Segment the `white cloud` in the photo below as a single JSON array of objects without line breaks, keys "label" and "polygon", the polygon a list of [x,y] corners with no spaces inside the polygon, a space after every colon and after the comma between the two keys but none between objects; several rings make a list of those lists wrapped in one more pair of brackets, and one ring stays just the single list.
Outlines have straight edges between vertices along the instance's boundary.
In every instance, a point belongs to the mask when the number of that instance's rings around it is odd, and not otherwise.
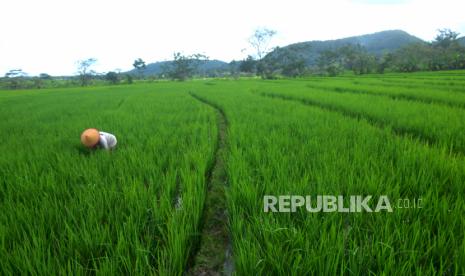
[{"label": "white cloud", "polygon": [[342,0],[322,1],[276,0],[260,1],[240,0],[232,1],[210,0],[190,1],[186,0],[160,1],[138,0],[129,1],[89,0],[15,0],[2,3],[0,9],[0,24],[2,28],[0,39],[0,75],[12,68],[21,68],[32,75],[44,72],[56,75],[75,73],[75,60],[93,57],[98,59],[97,70],[130,69],[134,59],[140,57],[148,62],[170,59],[174,50],[186,53],[202,52],[213,58],[229,61],[244,58],[241,50],[247,46],[247,39],[256,27],[265,26],[279,31],[273,42],[282,46],[299,41],[333,39],[391,29],[402,29],[425,40],[432,40],[438,28],[447,27],[460,32],[465,32],[465,21],[461,15],[462,5],[459,0],[430,1],[412,0],[406,1]]}]

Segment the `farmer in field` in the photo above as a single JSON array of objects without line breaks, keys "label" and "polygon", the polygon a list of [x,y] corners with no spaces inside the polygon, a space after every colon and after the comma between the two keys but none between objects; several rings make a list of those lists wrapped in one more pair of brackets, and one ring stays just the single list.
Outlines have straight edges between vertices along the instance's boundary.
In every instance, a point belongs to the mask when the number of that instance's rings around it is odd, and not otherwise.
[{"label": "farmer in field", "polygon": [[86,129],[81,135],[81,141],[83,145],[89,148],[94,148],[99,147],[108,150],[114,149],[117,143],[117,141],[116,137],[112,134],[106,132],[100,131],[94,128],[89,128],[91,129]]}]

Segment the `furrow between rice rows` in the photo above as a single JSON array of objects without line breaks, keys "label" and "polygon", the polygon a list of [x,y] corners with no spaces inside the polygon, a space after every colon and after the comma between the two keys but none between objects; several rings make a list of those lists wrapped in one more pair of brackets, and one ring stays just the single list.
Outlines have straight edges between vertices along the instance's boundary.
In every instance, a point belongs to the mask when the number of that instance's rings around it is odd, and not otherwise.
[{"label": "furrow between rice rows", "polygon": [[230,237],[228,229],[228,216],[226,206],[225,190],[227,181],[225,162],[224,158],[226,150],[227,130],[227,120],[223,111],[215,105],[191,92],[190,96],[216,110],[217,116],[218,135],[214,160],[210,168],[207,173],[207,193],[204,205],[202,220],[199,228],[201,229],[201,236],[194,248],[187,270],[187,275],[231,275],[234,269],[233,267]]}]

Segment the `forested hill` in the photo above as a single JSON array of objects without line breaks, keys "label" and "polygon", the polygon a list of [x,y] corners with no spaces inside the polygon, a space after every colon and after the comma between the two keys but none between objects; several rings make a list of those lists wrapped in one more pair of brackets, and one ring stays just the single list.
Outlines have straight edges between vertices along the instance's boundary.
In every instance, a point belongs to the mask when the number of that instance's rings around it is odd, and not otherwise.
[{"label": "forested hill", "polygon": [[465,37],[462,37],[458,39],[459,43],[464,46],[465,46]]},{"label": "forested hill", "polygon": [[316,60],[321,52],[328,50],[333,50],[349,44],[354,45],[358,44],[364,47],[370,54],[381,55],[384,53],[392,52],[402,47],[412,43],[420,42],[424,42],[424,41],[401,30],[389,30],[370,34],[339,39],[334,40],[301,42],[293,44],[277,49],[268,55],[274,55],[277,51],[290,50],[305,60],[308,65],[314,65]]},{"label": "forested hill", "polygon": [[[224,71],[228,70],[229,65],[225,62],[217,60],[207,60],[209,61],[202,62],[196,70],[198,74],[208,73],[214,71]],[[146,68],[142,71],[144,75],[148,76],[153,75],[158,75],[163,74],[164,68],[169,67],[174,61],[162,61],[160,62],[156,62],[147,64]],[[132,74],[138,74],[137,70],[134,69],[128,72]]]},{"label": "forested hill", "polygon": [[[291,53],[295,56],[304,60],[307,66],[311,66],[316,65],[316,61],[322,52],[329,50],[334,50],[347,45],[361,45],[370,54],[378,56],[395,51],[407,45],[414,43],[426,43],[426,42],[401,30],[389,30],[366,35],[356,36],[333,40],[319,41],[310,41],[297,43],[277,48],[268,54],[266,58],[273,57],[279,57],[283,52]],[[200,64],[195,70],[194,74],[207,75],[224,72],[231,70],[231,65],[226,62],[218,60],[210,60]],[[163,74],[164,68],[170,67],[174,61],[161,61],[147,64],[147,68],[141,72],[146,76]],[[461,37],[458,41],[465,46],[465,37]],[[132,70],[128,73],[138,74],[137,70]],[[238,65],[236,63],[233,67]]]}]

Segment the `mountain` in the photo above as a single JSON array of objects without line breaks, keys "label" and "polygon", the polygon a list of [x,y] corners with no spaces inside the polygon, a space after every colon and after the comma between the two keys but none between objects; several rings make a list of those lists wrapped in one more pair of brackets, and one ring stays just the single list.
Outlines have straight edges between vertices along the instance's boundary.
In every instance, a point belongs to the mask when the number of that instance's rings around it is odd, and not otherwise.
[{"label": "mountain", "polygon": [[[267,57],[280,54],[280,51],[289,50],[306,61],[307,65],[314,65],[320,53],[324,51],[338,48],[350,44],[354,45],[359,44],[365,48],[370,53],[376,55],[381,55],[384,53],[392,52],[408,44],[415,43],[425,43],[424,41],[401,30],[389,30],[366,35],[356,36],[333,40],[319,41],[310,41],[297,43],[278,48],[269,53]],[[219,60],[209,60],[198,67],[197,74],[213,76],[229,70],[231,66],[227,63]],[[169,66],[174,61],[163,61],[148,64],[144,72],[144,76],[158,75],[162,74],[164,67]],[[465,37],[461,37],[460,42],[465,46]],[[138,72],[134,69],[126,73],[137,74]]]},{"label": "mountain", "polygon": [[[221,71],[227,71],[229,64],[225,62],[218,60],[209,60],[201,64],[200,64],[197,70],[198,73],[204,75],[202,74],[210,75],[216,72]],[[162,61],[160,62],[156,62],[147,64],[143,74],[146,76],[159,75],[163,73],[163,69],[170,66],[174,61]],[[138,74],[137,70],[135,69],[126,72],[132,74]]]},{"label": "mountain", "polygon": [[462,37],[458,39],[459,43],[463,46],[465,46],[465,37]]},{"label": "mountain", "polygon": [[314,65],[320,53],[326,50],[332,50],[349,44],[354,45],[359,44],[364,47],[370,54],[381,55],[384,53],[392,52],[408,44],[422,42],[424,41],[401,30],[389,30],[371,34],[356,36],[333,40],[300,42],[276,49],[268,54],[272,56],[280,53],[276,51],[290,50],[305,60],[308,65]]}]

